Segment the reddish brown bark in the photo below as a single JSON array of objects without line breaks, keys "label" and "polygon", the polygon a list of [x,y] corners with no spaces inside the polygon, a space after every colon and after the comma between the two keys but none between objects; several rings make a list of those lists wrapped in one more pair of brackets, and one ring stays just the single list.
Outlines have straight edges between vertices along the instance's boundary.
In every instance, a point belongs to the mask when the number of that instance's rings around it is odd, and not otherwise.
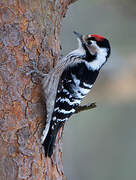
[{"label": "reddish brown bark", "polygon": [[61,143],[58,139],[57,143],[56,150],[52,158],[53,159],[45,158],[43,148],[40,142],[40,137],[46,115],[45,112],[45,105],[41,91],[41,85],[39,79],[28,77],[24,74],[31,66],[32,61],[36,61],[38,63],[38,67],[46,72],[51,68],[52,68],[60,53],[60,43],[59,36],[62,18],[64,17],[68,7],[74,0],[1,0],[0,3],[0,180],[33,180],[57,180],[64,179],[64,175],[62,162]]}]

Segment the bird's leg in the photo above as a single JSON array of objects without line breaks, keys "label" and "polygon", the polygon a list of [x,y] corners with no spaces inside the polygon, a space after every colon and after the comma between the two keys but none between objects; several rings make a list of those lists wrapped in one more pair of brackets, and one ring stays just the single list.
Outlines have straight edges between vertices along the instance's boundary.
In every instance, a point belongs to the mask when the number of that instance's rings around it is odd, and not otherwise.
[{"label": "bird's leg", "polygon": [[96,103],[90,103],[92,104],[88,104],[82,105],[77,108],[76,109],[75,113],[79,113],[79,112],[91,109],[96,108]]}]

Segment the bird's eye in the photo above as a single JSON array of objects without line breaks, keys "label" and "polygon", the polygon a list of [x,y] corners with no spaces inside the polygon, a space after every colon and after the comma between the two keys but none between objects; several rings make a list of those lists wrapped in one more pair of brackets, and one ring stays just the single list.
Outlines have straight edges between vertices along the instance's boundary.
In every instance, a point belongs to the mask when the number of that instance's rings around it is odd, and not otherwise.
[{"label": "bird's eye", "polygon": [[92,41],[90,39],[88,42],[88,45],[91,45],[92,43]]}]

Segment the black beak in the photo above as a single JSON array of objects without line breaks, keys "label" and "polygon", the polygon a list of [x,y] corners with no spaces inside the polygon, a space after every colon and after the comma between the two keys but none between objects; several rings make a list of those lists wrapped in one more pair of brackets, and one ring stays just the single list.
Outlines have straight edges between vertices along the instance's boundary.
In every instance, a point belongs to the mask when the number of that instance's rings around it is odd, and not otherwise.
[{"label": "black beak", "polygon": [[73,32],[82,42],[82,35],[81,34],[74,31]]}]

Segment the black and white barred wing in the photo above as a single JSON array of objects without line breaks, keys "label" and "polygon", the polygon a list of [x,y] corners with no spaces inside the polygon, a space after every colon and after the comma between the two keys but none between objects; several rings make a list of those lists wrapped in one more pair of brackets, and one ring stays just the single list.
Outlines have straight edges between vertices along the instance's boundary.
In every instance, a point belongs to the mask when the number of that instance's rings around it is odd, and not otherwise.
[{"label": "black and white barred wing", "polygon": [[46,104],[47,115],[46,122],[46,126],[41,137],[41,142],[43,143],[46,137],[49,130],[50,124],[52,117],[52,113],[53,115],[55,101],[58,88],[61,88],[61,85],[60,78],[63,72],[68,66],[72,66],[74,64],[79,62],[81,60],[78,58],[72,58],[72,57],[67,60],[66,59],[68,58],[64,57],[63,59],[59,60],[54,68],[51,72],[49,72],[48,76],[45,76],[42,83],[43,83],[43,87],[44,93]]}]

